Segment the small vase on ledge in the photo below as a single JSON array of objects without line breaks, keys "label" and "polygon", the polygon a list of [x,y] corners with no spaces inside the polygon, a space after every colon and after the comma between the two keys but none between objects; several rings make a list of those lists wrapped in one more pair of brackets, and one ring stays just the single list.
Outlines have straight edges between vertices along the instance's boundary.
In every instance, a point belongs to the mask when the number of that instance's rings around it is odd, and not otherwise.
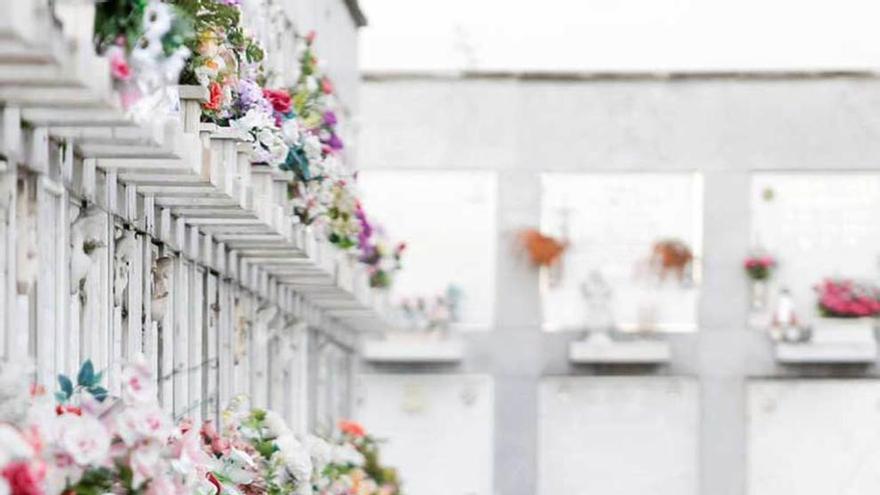
[{"label": "small vase on ledge", "polygon": [[750,308],[752,312],[759,312],[763,311],[767,308],[769,295],[769,285],[767,280],[762,280],[752,279],[750,286]]}]

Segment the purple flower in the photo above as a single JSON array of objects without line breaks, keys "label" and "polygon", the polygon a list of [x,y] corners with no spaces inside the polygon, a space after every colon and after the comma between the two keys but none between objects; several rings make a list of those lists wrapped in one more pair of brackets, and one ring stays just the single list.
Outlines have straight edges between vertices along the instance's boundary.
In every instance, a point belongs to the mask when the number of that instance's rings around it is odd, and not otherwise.
[{"label": "purple flower", "polygon": [[232,6],[239,6],[240,4],[240,0],[214,0],[218,3],[223,5]]},{"label": "purple flower", "polygon": [[323,117],[324,123],[328,126],[335,126],[338,121],[336,114],[332,111],[325,111]]},{"label": "purple flower", "polygon": [[242,115],[253,108],[258,107],[270,115],[274,112],[271,103],[264,97],[262,88],[254,81],[244,79],[239,81],[237,88],[238,96],[238,106]]},{"label": "purple flower", "polygon": [[327,145],[332,149],[337,151],[343,149],[343,143],[341,139],[334,133],[330,137],[327,142]]}]

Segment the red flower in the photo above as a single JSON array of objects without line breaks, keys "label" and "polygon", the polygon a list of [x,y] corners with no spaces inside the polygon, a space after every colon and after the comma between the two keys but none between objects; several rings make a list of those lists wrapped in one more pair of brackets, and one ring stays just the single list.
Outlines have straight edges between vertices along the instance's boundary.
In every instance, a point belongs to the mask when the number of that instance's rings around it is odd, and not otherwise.
[{"label": "red flower", "polygon": [[346,420],[342,420],[339,424],[339,428],[342,433],[348,436],[355,438],[360,438],[366,436],[366,431],[360,423],[353,421]]},{"label": "red flower", "polygon": [[82,416],[82,411],[79,407],[71,405],[57,405],[55,411],[56,411],[56,415],[60,416],[64,414],[72,414],[78,416]]},{"label": "red flower", "polygon": [[291,111],[292,105],[292,100],[290,95],[287,91],[283,90],[263,89],[263,95],[271,104],[275,112],[282,114],[287,114]]},{"label": "red flower", "polygon": [[209,101],[202,105],[204,109],[215,111],[219,110],[221,106],[223,94],[222,88],[220,84],[216,82],[212,82],[209,87]]},{"label": "red flower", "polygon": [[217,495],[221,494],[223,492],[222,488],[222,484],[220,482],[214,474],[210,472],[209,471],[206,475],[207,480],[215,487],[217,491]]},{"label": "red flower", "polygon": [[7,465],[2,471],[2,477],[5,478],[11,489],[11,493],[15,495],[43,495],[44,491],[40,485],[42,480],[38,473],[34,472],[29,464],[25,462],[15,462]]}]

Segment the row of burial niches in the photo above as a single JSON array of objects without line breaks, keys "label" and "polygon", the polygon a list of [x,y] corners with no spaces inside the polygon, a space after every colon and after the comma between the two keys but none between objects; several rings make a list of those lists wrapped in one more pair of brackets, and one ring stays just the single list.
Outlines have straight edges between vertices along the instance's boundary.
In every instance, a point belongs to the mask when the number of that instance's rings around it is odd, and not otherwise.
[{"label": "row of burial niches", "polygon": [[[699,331],[707,312],[744,315],[745,327],[765,333],[781,350],[780,360],[799,360],[798,353],[826,353],[804,360],[872,360],[876,352],[874,329],[880,310],[880,221],[880,173],[806,172],[753,172],[741,194],[715,198],[704,194],[704,178],[701,172],[551,173],[540,175],[540,195],[522,195],[523,205],[498,211],[499,183],[497,173],[486,171],[428,171],[364,170],[360,187],[397,236],[408,239],[406,269],[393,289],[394,319],[391,333],[402,338],[441,341],[461,331],[489,330],[508,307],[496,299],[502,279],[535,280],[540,288],[516,286],[508,290],[539,294],[542,330],[580,332],[591,349],[630,343],[634,346],[664,341],[669,334]],[[540,209],[539,220],[529,226],[516,217],[529,208]],[[662,347],[641,349],[660,361],[669,354]],[[703,288],[706,276],[717,277],[713,287],[724,294],[710,294]],[[537,271],[538,277],[523,279],[517,271]],[[719,249],[718,253],[704,252],[704,244]],[[405,206],[408,215],[392,215]],[[711,205],[711,201],[726,201],[729,205]]]}]

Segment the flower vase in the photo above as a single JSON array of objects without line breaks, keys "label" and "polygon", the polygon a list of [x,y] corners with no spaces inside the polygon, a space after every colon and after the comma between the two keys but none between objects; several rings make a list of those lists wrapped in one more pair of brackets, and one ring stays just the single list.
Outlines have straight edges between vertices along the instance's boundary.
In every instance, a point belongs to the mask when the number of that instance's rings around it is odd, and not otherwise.
[{"label": "flower vase", "polygon": [[750,292],[750,307],[752,312],[761,312],[767,308],[769,292],[769,283],[765,280],[758,280],[754,279],[751,281]]}]

